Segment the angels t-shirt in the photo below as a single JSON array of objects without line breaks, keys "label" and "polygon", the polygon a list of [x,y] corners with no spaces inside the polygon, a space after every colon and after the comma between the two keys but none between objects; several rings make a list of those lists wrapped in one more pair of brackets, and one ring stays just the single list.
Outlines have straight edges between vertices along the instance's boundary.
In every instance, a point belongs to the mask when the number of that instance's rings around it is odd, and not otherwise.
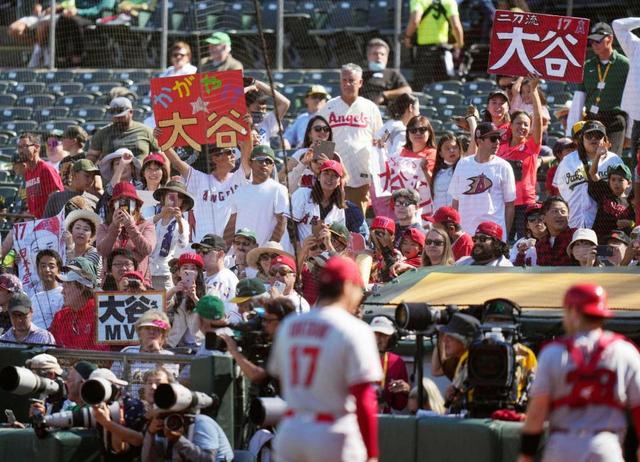
[{"label": "angels t-shirt", "polygon": [[340,96],[330,100],[319,112],[329,123],[332,129],[333,139],[336,144],[335,151],[341,155],[343,163],[349,176],[348,187],[359,187],[369,183],[369,150],[364,148],[371,148],[375,134],[383,125],[379,108],[371,101],[360,96],[349,106]]},{"label": "angels t-shirt", "polygon": [[[274,180],[270,178],[260,184],[246,184],[238,188],[233,195],[229,203],[229,215],[236,213],[235,231],[245,227],[256,232],[257,244],[261,245],[270,240],[277,222],[276,215],[287,213],[289,208],[287,191],[285,187]],[[286,230],[283,239],[286,235]]]},{"label": "angels t-shirt", "polygon": [[[588,194],[587,172],[584,164],[580,158],[578,152],[574,151],[563,158],[558,167],[552,184],[559,190],[560,194],[569,206],[569,228],[591,228],[594,222],[597,211],[597,204]],[[599,161],[598,174],[601,179],[608,179],[608,169],[624,163],[618,155],[608,151]]]},{"label": "angels t-shirt", "polygon": [[515,146],[510,146],[509,143],[501,143],[497,153],[499,157],[506,160],[511,166],[513,170],[516,183],[516,198],[515,205],[530,205],[536,202],[536,190],[538,159],[540,147],[532,138],[528,138],[522,143]]},{"label": "angels t-shirt", "polygon": [[193,214],[195,218],[195,224],[193,232],[193,242],[199,242],[207,234],[212,233],[222,237],[225,227],[231,215],[230,208],[230,199],[240,186],[249,183],[242,167],[227,177],[224,181],[220,181],[212,174],[207,174],[190,167],[186,179],[187,190],[194,198]]},{"label": "angels t-shirt", "polygon": [[27,207],[29,212],[38,219],[43,217],[46,204],[50,195],[56,192],[65,190],[60,176],[56,169],[48,163],[40,159],[33,170],[27,169],[25,173],[25,185],[27,193]]},{"label": "angels t-shirt", "polygon": [[308,236],[312,235],[312,229],[314,225],[322,221],[329,226],[337,222],[345,225],[345,216],[344,209],[340,209],[334,204],[323,220],[321,219],[320,206],[312,198],[312,189],[308,188],[299,188],[293,194],[291,198],[292,203],[293,219],[297,224],[298,236],[299,241],[303,242]]},{"label": "angels t-shirt", "polygon": [[485,221],[492,221],[500,225],[506,234],[505,215],[505,203],[514,201],[516,197],[515,179],[512,168],[508,162],[496,156],[492,156],[488,162],[480,163],[476,161],[475,156],[470,156],[461,159],[457,165],[449,186],[449,193],[453,199],[458,201],[458,209],[461,219],[461,226],[465,232],[474,235],[478,224]]},{"label": "angels t-shirt", "polygon": [[238,282],[238,278],[230,269],[224,268],[212,276],[205,277],[206,294],[214,295],[220,298],[224,302],[225,308],[226,314],[237,313],[237,305],[234,303],[229,303],[229,300],[235,296],[236,288]]}]

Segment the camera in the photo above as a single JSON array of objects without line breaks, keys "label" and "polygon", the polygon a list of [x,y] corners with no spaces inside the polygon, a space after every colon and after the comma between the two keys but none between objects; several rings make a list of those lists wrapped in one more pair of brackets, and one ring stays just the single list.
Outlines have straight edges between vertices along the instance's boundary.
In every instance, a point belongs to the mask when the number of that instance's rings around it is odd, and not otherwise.
[{"label": "camera", "polygon": [[217,396],[209,396],[204,393],[193,391],[177,383],[171,384],[160,384],[154,393],[154,403],[164,417],[165,426],[172,431],[178,431],[181,429],[185,429],[194,422],[195,416],[201,409],[207,408],[213,406],[218,406],[219,402]]},{"label": "camera", "polygon": [[253,399],[250,404],[249,411],[249,418],[251,422],[258,426],[264,427],[267,426],[276,426],[285,414],[287,407],[286,403],[281,397],[276,396],[274,397],[258,397]]},{"label": "camera", "polygon": [[127,286],[129,290],[140,290],[141,288],[141,281],[135,278],[128,278],[127,281]]},{"label": "camera", "polygon": [[[32,419],[33,428],[37,436],[41,438],[47,435],[47,429],[58,429],[79,427],[80,428],[94,428],[96,424],[93,408],[89,407],[85,407],[72,411],[66,411],[55,413],[49,415],[35,414]],[[111,420],[116,421],[120,420],[120,405],[117,401],[108,405]]]},{"label": "camera", "polygon": [[[251,361],[259,365],[265,363],[269,353],[271,343],[263,329],[262,315],[255,311],[248,313],[249,317],[247,321],[241,323],[229,324],[228,327],[238,333],[234,338],[245,356]],[[205,349],[224,352],[227,350],[225,342],[214,332],[206,333],[205,340]]]},{"label": "camera", "polygon": [[8,366],[0,370],[0,388],[8,392],[20,395],[38,394],[43,400],[46,396],[55,399],[58,397],[62,400],[65,396],[65,388],[63,383],[60,379],[54,380],[39,376],[29,369],[17,366]]},{"label": "camera", "polygon": [[428,303],[401,303],[396,307],[395,314],[396,325],[401,329],[417,332],[423,332],[428,330],[437,324],[447,324],[454,313],[458,311],[457,305],[447,305],[445,309],[438,309],[432,308]]},{"label": "camera", "polygon": [[102,378],[96,378],[88,380],[82,384],[80,392],[83,401],[88,404],[95,405],[104,402],[108,403],[117,400],[121,393],[120,389],[107,380]]}]

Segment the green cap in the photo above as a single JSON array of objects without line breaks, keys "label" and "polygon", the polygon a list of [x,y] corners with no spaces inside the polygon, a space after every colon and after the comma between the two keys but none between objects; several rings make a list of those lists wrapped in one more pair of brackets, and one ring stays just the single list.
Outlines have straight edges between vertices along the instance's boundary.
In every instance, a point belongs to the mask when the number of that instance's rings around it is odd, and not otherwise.
[{"label": "green cap", "polygon": [[241,236],[249,239],[257,243],[257,237],[255,232],[247,228],[241,228],[235,232],[234,236]]},{"label": "green cap", "polygon": [[244,279],[239,282],[236,287],[236,296],[228,302],[235,303],[242,303],[256,296],[266,294],[266,289],[263,283],[260,279],[254,278],[250,279]]},{"label": "green cap", "polygon": [[631,172],[628,166],[624,164],[617,164],[619,165],[612,166],[608,168],[607,174],[609,177],[613,174],[621,176],[631,182],[632,176]]},{"label": "green cap", "polygon": [[208,38],[204,41],[208,44],[215,45],[220,45],[222,44],[227,45],[231,45],[231,40],[229,35],[223,32],[215,32]]},{"label": "green cap", "polygon": [[330,233],[335,234],[339,238],[343,240],[348,243],[350,239],[351,235],[347,228],[343,223],[335,222],[329,227]]},{"label": "green cap", "polygon": [[220,320],[225,318],[225,313],[224,302],[219,297],[212,295],[205,295],[198,301],[193,311],[205,319],[216,320]]},{"label": "green cap", "polygon": [[90,159],[81,159],[73,163],[72,170],[76,172],[82,171],[97,174],[101,173],[99,169]]},{"label": "green cap", "polygon": [[275,154],[273,150],[269,146],[265,145],[259,145],[254,147],[251,153],[250,158],[252,160],[258,158],[264,157],[268,157],[275,161]]},{"label": "green cap", "polygon": [[57,279],[62,282],[77,282],[87,287],[92,288],[96,287],[98,278],[96,266],[93,262],[84,257],[77,257],[63,267],[64,273],[57,275]]}]

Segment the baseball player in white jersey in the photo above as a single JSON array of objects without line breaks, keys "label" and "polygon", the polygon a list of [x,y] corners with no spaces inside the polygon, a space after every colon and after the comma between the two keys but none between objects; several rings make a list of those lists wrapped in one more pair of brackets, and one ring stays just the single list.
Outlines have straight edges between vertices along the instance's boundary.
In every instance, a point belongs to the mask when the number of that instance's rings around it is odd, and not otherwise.
[{"label": "baseball player in white jersey", "polygon": [[280,379],[283,397],[288,409],[275,437],[274,448],[278,462],[310,462],[341,461],[356,462],[377,460],[377,401],[373,383],[382,380],[382,371],[373,333],[367,324],[353,316],[361,301],[363,284],[355,261],[336,255],[328,260],[318,279],[321,298],[318,303],[319,308],[285,321],[278,331],[268,367],[270,373]]},{"label": "baseball player in white jersey", "polygon": [[527,416],[523,429],[520,462],[531,462],[535,456],[541,437],[545,420],[549,420],[549,437],[545,447],[543,462],[623,462],[622,444],[627,427],[626,410],[630,411],[636,430],[640,429],[640,355],[634,345],[624,337],[602,329],[603,322],[613,314],[607,307],[606,293],[602,287],[589,284],[580,284],[570,288],[565,295],[563,324],[567,335],[545,347],[539,357],[537,374],[531,389]]}]

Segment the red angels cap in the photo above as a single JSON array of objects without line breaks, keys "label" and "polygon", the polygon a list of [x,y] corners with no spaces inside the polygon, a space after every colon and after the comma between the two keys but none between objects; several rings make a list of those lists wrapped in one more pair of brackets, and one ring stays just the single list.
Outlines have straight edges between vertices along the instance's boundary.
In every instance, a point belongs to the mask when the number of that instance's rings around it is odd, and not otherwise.
[{"label": "red angels cap", "polygon": [[144,165],[150,162],[156,162],[160,164],[161,165],[165,165],[166,162],[164,157],[159,153],[151,153],[144,159],[143,164]]},{"label": "red angels cap", "polygon": [[122,278],[133,278],[137,279],[142,282],[144,282],[144,277],[142,273],[138,271],[126,271],[122,276]]},{"label": "red angels cap", "polygon": [[449,223],[460,224],[460,216],[459,212],[455,209],[451,207],[446,206],[438,208],[430,219],[433,223],[442,224]]},{"label": "red angels cap", "polygon": [[486,221],[479,224],[476,229],[475,234],[484,234],[494,238],[498,240],[502,241],[503,235],[503,230],[501,226],[494,222],[490,221]]},{"label": "red angels cap", "polygon": [[189,252],[182,254],[179,258],[178,262],[178,266],[180,267],[186,264],[193,264],[197,266],[201,269],[205,268],[204,267],[204,262],[201,256],[195,253]]},{"label": "red angels cap", "polygon": [[535,204],[528,205],[525,211],[525,217],[526,219],[529,215],[536,214],[540,214],[542,210],[542,204],[540,203],[533,203]]},{"label": "red angels cap", "polygon": [[395,233],[395,222],[390,218],[382,216],[379,216],[374,218],[371,225],[371,230],[377,229],[381,229],[386,230],[393,234]]},{"label": "red angels cap", "polygon": [[142,201],[139,197],[136,190],[135,186],[129,182],[124,181],[118,183],[113,187],[113,191],[111,201],[112,202],[116,201],[123,197],[136,200],[138,203],[142,203]]},{"label": "red angels cap", "polygon": [[325,265],[322,269],[319,275],[319,282],[326,285],[334,283],[344,282],[348,281],[361,287],[364,288],[364,284],[357,265],[354,260],[341,256],[337,255],[328,259]]},{"label": "red angels cap", "polygon": [[338,176],[342,178],[344,175],[344,170],[342,165],[340,162],[333,160],[327,160],[322,164],[320,168],[320,172],[322,172],[326,170],[331,170],[335,172]]},{"label": "red angels cap", "polygon": [[614,315],[607,306],[607,294],[603,287],[593,284],[578,284],[569,288],[565,295],[563,304],[565,308],[576,307],[582,313],[591,316],[605,318],[609,318]]},{"label": "red angels cap", "polygon": [[403,238],[408,238],[417,243],[423,247],[424,247],[426,239],[426,235],[416,228],[408,228],[405,232],[403,236]]},{"label": "red angels cap", "polygon": [[295,272],[297,271],[296,263],[295,263],[294,259],[288,256],[284,255],[278,255],[274,257],[273,257],[271,261],[271,267],[275,267],[277,265],[286,266],[288,267]]}]

